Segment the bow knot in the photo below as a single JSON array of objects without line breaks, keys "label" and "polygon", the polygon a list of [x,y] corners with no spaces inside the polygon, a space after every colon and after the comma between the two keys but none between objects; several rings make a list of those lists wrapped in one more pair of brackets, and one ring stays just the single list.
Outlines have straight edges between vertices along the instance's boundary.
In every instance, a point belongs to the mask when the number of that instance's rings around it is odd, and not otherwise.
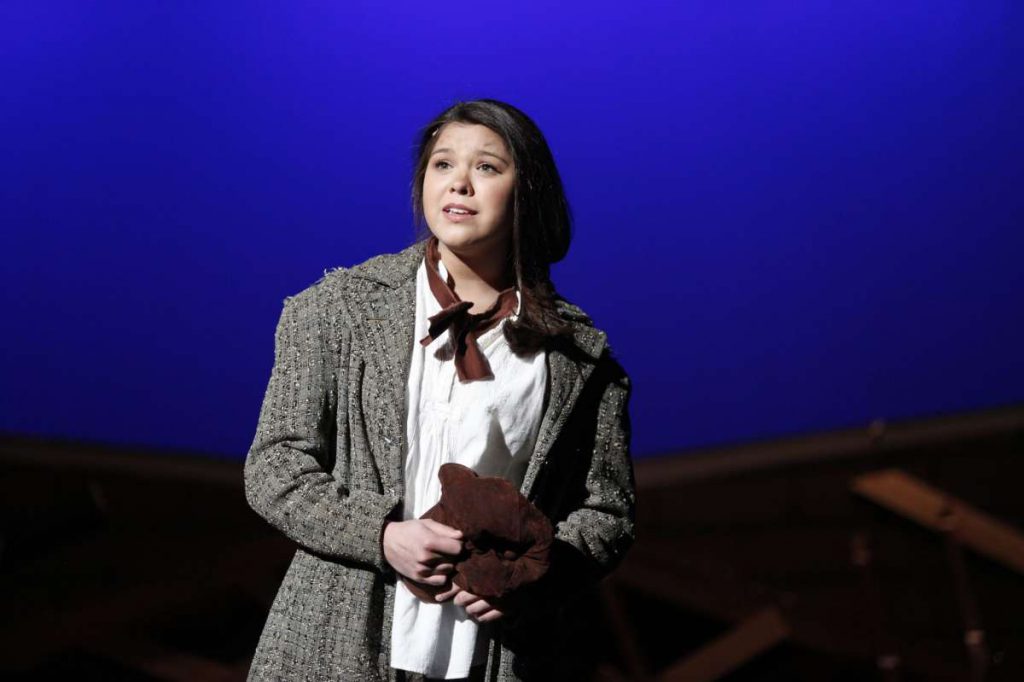
[{"label": "bow knot", "polygon": [[430,324],[427,335],[420,339],[421,345],[426,346],[449,329],[455,346],[455,365],[460,381],[494,377],[489,365],[477,342],[477,337],[498,321],[511,313],[517,304],[515,290],[511,288],[503,290],[492,305],[484,312],[478,314],[468,313],[474,303],[461,300],[454,291],[450,273],[447,284],[441,277],[437,268],[439,257],[437,250],[437,236],[431,236],[426,249],[426,268],[429,285],[442,310],[429,317]]}]

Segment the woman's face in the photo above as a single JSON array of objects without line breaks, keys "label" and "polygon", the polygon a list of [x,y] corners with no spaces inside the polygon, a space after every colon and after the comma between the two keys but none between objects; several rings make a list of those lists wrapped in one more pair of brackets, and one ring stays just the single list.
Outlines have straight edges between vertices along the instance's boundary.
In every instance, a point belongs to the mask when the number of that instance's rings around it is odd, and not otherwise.
[{"label": "woman's face", "polygon": [[451,123],[441,128],[428,162],[422,187],[423,213],[431,231],[447,248],[461,257],[487,257],[507,253],[511,239],[512,201],[516,175],[512,158],[502,138],[488,127],[476,124]]}]

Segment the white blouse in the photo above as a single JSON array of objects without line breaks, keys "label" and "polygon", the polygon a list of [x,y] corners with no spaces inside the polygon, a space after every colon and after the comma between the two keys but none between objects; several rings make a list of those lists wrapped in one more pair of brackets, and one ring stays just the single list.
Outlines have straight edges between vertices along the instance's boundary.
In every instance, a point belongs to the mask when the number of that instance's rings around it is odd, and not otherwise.
[{"label": "white blouse", "polygon": [[[462,464],[485,476],[500,476],[520,487],[538,434],[547,379],[546,357],[543,349],[524,359],[513,354],[502,333],[507,317],[479,336],[477,341],[491,368],[494,378],[460,383],[448,345],[450,332],[446,331],[424,348],[419,342],[428,332],[429,317],[442,309],[429,287],[424,260],[417,271],[415,331],[407,394],[408,405],[407,440],[409,446],[405,464],[404,519],[418,518],[439,501],[441,492],[437,472],[442,464],[452,462]],[[467,677],[471,667],[487,661],[488,624],[478,624],[451,600],[437,604],[420,602],[399,580],[396,586],[391,641],[391,667],[445,679]],[[439,258],[438,271],[446,281],[447,270]],[[520,312],[521,298],[516,291],[519,302],[511,319]]]}]

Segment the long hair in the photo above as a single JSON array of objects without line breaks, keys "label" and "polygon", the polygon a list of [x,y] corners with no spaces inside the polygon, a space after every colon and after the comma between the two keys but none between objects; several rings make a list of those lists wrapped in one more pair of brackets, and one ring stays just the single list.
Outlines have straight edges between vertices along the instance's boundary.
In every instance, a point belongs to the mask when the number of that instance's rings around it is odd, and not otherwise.
[{"label": "long hair", "polygon": [[417,241],[431,237],[422,207],[422,187],[430,156],[442,128],[451,123],[478,124],[491,129],[503,139],[513,159],[516,177],[513,195],[512,242],[509,257],[522,301],[519,317],[505,325],[504,334],[512,351],[520,356],[537,351],[547,343],[568,337],[572,330],[558,314],[555,304],[556,292],[550,277],[550,266],[564,258],[568,251],[572,237],[571,212],[552,153],[540,129],[526,114],[510,104],[492,99],[479,99],[456,103],[443,111],[419,132],[415,153],[415,169],[411,185],[412,210],[418,228]]}]

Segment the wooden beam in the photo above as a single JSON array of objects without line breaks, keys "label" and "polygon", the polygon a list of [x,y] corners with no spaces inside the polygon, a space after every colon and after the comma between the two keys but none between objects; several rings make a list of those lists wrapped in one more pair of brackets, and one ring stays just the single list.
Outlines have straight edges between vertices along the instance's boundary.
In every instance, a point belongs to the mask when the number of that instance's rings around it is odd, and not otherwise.
[{"label": "wooden beam", "polygon": [[1005,407],[925,419],[891,422],[880,419],[867,423],[861,428],[837,430],[728,446],[677,451],[637,458],[634,463],[637,487],[641,491],[671,488],[704,480],[795,465],[834,461],[874,454],[886,454],[905,449],[926,447],[953,440],[1024,431],[1024,403]]},{"label": "wooden beam", "polygon": [[1024,574],[1024,534],[1019,530],[973,507],[967,503],[898,469],[886,469],[855,477],[851,483],[852,490],[868,499],[934,531],[954,533],[959,542],[977,552]]},{"label": "wooden beam", "polygon": [[243,455],[233,458],[147,447],[137,448],[22,436],[0,433],[0,466],[78,473],[123,475],[158,480],[182,480],[208,483],[241,489],[243,480]]},{"label": "wooden beam", "polygon": [[734,670],[749,660],[772,648],[789,636],[789,627],[776,607],[768,607],[743,620],[731,631],[715,640],[681,662],[673,665],[659,676],[660,682],[709,682],[716,680]]}]

